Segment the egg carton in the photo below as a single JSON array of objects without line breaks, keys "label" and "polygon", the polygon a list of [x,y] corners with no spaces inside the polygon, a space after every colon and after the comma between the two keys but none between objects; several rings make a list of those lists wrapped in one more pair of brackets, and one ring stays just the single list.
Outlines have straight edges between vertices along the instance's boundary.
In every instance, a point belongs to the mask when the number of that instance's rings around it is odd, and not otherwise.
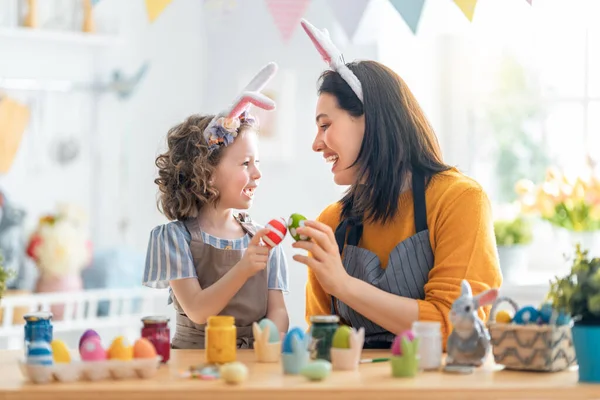
[{"label": "egg carton", "polygon": [[112,379],[131,379],[136,378],[149,379],[155,376],[162,360],[161,355],[155,358],[141,359],[134,359],[130,361],[112,360],[89,362],[75,360],[69,363],[55,363],[52,365],[44,365],[28,363],[23,359],[19,360],[19,364],[22,374],[34,383],[41,384],[49,383],[55,380],[61,382],[72,382],[82,380],[96,381]]}]

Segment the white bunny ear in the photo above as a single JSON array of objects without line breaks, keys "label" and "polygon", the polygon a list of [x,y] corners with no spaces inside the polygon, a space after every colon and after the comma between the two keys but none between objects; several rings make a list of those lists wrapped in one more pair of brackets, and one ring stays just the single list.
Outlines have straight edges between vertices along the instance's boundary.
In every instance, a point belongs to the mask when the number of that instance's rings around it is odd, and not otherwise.
[{"label": "white bunny ear", "polygon": [[463,296],[468,297],[472,297],[472,292],[471,287],[467,280],[463,279],[461,283],[461,297]]},{"label": "white bunny ear", "polygon": [[225,114],[229,118],[234,118],[239,116],[252,105],[269,111],[275,109],[275,102],[259,92],[263,89],[276,73],[278,68],[276,63],[271,62],[261,69],[246,86],[236,100]]},{"label": "white bunny ear", "polygon": [[335,45],[332,41],[327,30],[320,30],[315,27],[306,20],[302,18],[301,25],[326,63],[330,66],[331,69],[339,73],[341,76],[352,89],[360,101],[364,103],[362,87],[361,83],[354,73],[348,68],[344,62],[342,53]]}]

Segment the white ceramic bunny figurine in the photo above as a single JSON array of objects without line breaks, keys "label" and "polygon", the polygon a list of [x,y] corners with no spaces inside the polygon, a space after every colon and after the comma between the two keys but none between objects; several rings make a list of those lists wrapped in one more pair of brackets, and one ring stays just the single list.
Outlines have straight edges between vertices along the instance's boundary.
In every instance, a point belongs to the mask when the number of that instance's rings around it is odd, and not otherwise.
[{"label": "white ceramic bunny figurine", "polygon": [[469,367],[477,367],[481,366],[488,354],[490,347],[490,339],[489,334],[483,322],[478,316],[478,311],[479,307],[493,303],[496,299],[498,295],[498,289],[490,289],[483,292],[476,296],[473,296],[470,284],[464,279],[461,284],[461,295],[453,304],[449,316],[451,322],[453,326],[453,330],[448,339],[447,344],[447,353],[446,366]]}]

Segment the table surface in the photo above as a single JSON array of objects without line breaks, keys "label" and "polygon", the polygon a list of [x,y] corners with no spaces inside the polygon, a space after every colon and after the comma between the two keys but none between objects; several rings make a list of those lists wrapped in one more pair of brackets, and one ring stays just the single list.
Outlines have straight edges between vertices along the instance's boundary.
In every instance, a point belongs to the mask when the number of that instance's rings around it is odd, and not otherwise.
[{"label": "table surface", "polygon": [[[162,365],[154,378],[146,380],[136,380],[62,383],[55,382],[43,385],[37,385],[29,382],[22,376],[18,364],[21,351],[0,351],[0,399],[75,399],[92,398],[105,400],[116,399],[164,399],[169,398],[201,400],[206,399],[228,400],[233,399],[306,399],[313,395],[318,399],[363,399],[372,394],[381,399],[407,399],[412,398],[435,399],[481,399],[485,398],[520,399],[600,399],[600,385],[579,384],[577,370],[552,373],[518,372],[502,370],[490,362],[467,376],[438,372],[422,372],[414,378],[392,378],[389,362],[362,364],[357,371],[335,371],[324,381],[312,382],[301,376],[283,375],[280,363],[264,364],[255,362],[254,352],[247,350],[238,350],[238,359],[249,367],[249,380],[239,385],[228,385],[223,380],[208,381],[180,377],[180,371],[204,362],[203,350],[173,350],[168,364]],[[363,358],[387,357],[387,352],[364,350]]]}]

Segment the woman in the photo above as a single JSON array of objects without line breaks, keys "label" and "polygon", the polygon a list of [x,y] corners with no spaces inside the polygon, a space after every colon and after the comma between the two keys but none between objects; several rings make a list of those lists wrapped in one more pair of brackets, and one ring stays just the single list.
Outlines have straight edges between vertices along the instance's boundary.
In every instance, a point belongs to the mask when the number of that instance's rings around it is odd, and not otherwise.
[{"label": "woman", "polygon": [[[490,204],[480,185],[443,162],[436,136],[416,100],[401,78],[388,68],[374,61],[343,63],[341,56],[327,35],[303,21],[303,26],[332,70],[324,72],[321,77],[316,115],[318,130],[312,150],[323,153],[325,160],[332,163],[335,184],[351,186],[343,198],[325,209],[315,221],[309,221],[297,231],[313,240],[295,243],[294,247],[308,250],[311,256],[295,255],[294,259],[310,267],[306,294],[306,315],[309,322],[311,316],[335,313],[348,325],[366,328],[365,348],[388,348],[396,334],[411,328],[413,321],[440,321],[444,345],[451,330],[448,316],[451,305],[460,293],[462,280],[467,279],[475,294],[490,288],[499,288],[502,280],[498,262]],[[483,307],[478,313],[485,320],[489,309]]]}]

